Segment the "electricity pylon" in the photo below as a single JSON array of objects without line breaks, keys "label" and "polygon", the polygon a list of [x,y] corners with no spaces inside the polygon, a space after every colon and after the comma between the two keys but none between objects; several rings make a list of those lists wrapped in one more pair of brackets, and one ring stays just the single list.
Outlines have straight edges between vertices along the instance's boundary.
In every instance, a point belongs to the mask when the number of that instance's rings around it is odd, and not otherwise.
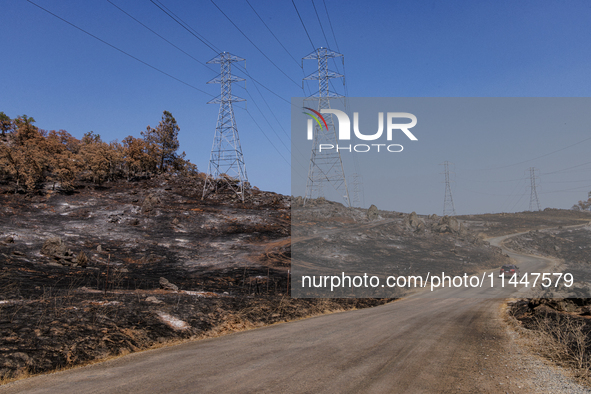
[{"label": "electricity pylon", "polygon": [[208,168],[208,174],[204,184],[203,199],[211,191],[226,187],[232,190],[244,201],[244,192],[248,182],[244,159],[238,133],[232,103],[236,102],[245,101],[245,99],[232,95],[232,83],[246,80],[231,74],[231,63],[246,60],[227,52],[223,52],[206,63],[211,64],[220,64],[220,75],[206,83],[221,83],[221,94],[207,104],[220,104],[218,118]]},{"label": "electricity pylon", "polygon": [[360,196],[362,192],[362,183],[361,176],[356,172],[350,175],[351,182],[350,182],[352,189],[352,202],[351,206],[356,207],[361,207],[362,205]]},{"label": "electricity pylon", "polygon": [[456,214],[451,188],[450,182],[449,169],[449,162],[445,161],[442,165],[444,166],[445,184],[445,193],[444,202],[443,215],[455,216]]},{"label": "electricity pylon", "polygon": [[534,211],[534,207],[537,207],[537,211],[541,210],[539,201],[536,188],[536,181],[537,177],[536,174],[536,170],[533,166],[529,168],[530,176],[530,196],[529,211]]},{"label": "electricity pylon", "polygon": [[[336,190],[342,193],[348,207],[351,206],[347,184],[340,152],[335,149],[321,151],[319,148],[321,144],[329,144],[335,147],[339,146],[332,114],[324,114],[326,125],[318,124],[314,125],[313,145],[312,149],[304,201],[304,206],[307,199],[322,196],[323,184],[329,184]],[[329,80],[333,78],[340,78],[344,76],[328,69],[328,59],[344,56],[327,48],[320,47],[302,59],[305,60],[317,60],[319,69],[302,80],[318,80],[318,92],[306,98],[304,102],[317,101],[317,110],[330,109],[330,99],[342,97],[343,96],[329,90]]]}]

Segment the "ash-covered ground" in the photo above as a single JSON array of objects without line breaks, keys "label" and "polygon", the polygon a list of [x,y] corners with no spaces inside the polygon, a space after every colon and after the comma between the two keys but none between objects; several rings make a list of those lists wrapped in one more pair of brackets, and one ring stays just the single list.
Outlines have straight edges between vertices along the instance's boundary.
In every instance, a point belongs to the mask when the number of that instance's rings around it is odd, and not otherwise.
[{"label": "ash-covered ground", "polygon": [[[374,206],[369,209],[347,209],[341,204],[320,199],[307,201],[304,206],[302,199],[295,199],[292,212],[292,264],[294,275],[294,283],[300,285],[302,276],[347,275],[373,275],[379,277],[382,284],[388,276],[420,276],[427,279],[428,274],[462,275],[475,273],[488,268],[497,268],[508,262],[509,258],[497,247],[490,245],[483,235],[469,229],[462,221],[453,217],[432,215],[420,216],[415,213],[408,214],[399,212],[381,211]],[[358,296],[375,297],[394,297],[403,295],[408,289],[363,286],[363,288],[340,288],[336,290],[324,287],[303,289],[297,293],[306,296],[339,297]]]},{"label": "ash-covered ground", "polygon": [[[550,287],[539,291],[535,298],[517,300],[511,307],[512,314],[526,327],[534,329],[539,319],[546,318],[558,319],[566,317],[579,319],[585,323],[591,336],[591,243],[591,212],[585,211],[554,209],[548,208],[542,211],[475,215],[467,215],[458,217],[469,229],[491,236],[521,232],[525,233],[506,240],[504,245],[508,248],[522,253],[553,257],[559,260],[555,270],[564,273],[571,273],[574,278],[574,286],[566,289],[562,283],[557,287]],[[560,295],[564,293],[569,296]]]},{"label": "ash-covered ground", "polygon": [[148,348],[167,342],[210,336],[334,311],[378,305],[389,300],[316,300],[294,299],[289,296],[290,236],[290,197],[251,189],[244,204],[231,193],[221,192],[202,201],[202,184],[199,178],[190,179],[164,175],[150,180],[112,182],[100,186],[88,185],[66,195],[50,190],[32,197],[5,191],[0,197],[0,380],[53,370]]},{"label": "ash-covered ground", "polygon": [[[553,226],[544,225],[507,240],[505,246],[518,252],[551,257],[557,260],[553,273],[560,274],[572,274],[573,285],[568,287],[563,283],[538,290],[535,298],[519,299],[510,303],[509,314],[528,337],[535,338],[533,349],[555,363],[568,368],[574,376],[588,386],[591,381],[591,286],[591,222],[590,212],[563,211],[551,210],[549,220],[555,224],[561,213],[565,213],[563,225]],[[543,220],[545,212],[537,213],[538,221]],[[578,227],[573,221],[578,222]]]},{"label": "ash-covered ground", "polygon": [[[565,314],[572,317],[580,317],[586,320],[591,318],[591,222],[589,224],[573,228],[563,227],[530,231],[506,241],[505,245],[509,248],[523,253],[554,257],[559,260],[559,271],[573,275],[574,284],[567,289],[562,282],[559,286],[550,286],[539,293],[536,299],[521,301],[514,306],[516,315],[525,322],[530,322],[531,318],[548,314]],[[588,326],[591,332],[591,319]],[[567,292],[567,297],[560,295]]]},{"label": "ash-covered ground", "polygon": [[[82,364],[181,340],[196,339],[336,311],[380,305],[392,299],[363,298],[298,299],[290,297],[292,245],[308,245],[310,253],[321,249],[321,264],[329,265],[362,257],[367,264],[382,265],[385,256],[401,270],[416,274],[435,267],[450,273],[463,272],[502,265],[508,259],[498,249],[488,245],[481,232],[498,231],[513,232],[510,226],[494,226],[498,217],[454,219],[384,211],[347,208],[321,199],[311,201],[306,211],[299,210],[301,200],[295,199],[293,228],[290,197],[251,188],[244,203],[227,191],[212,194],[202,201],[202,179],[163,175],[157,178],[83,185],[69,195],[48,189],[40,195],[24,196],[0,185],[0,381]],[[373,257],[362,252],[368,248],[378,252]],[[578,219],[561,221],[565,226]]]},{"label": "ash-covered ground", "polygon": [[584,224],[591,220],[591,212],[587,211],[581,211],[547,208],[542,211],[529,211],[513,213],[482,214],[476,215],[463,215],[458,217],[468,228],[475,232],[481,232],[488,237],[493,237],[507,234],[547,228],[553,228],[561,226],[569,226],[573,225]]}]

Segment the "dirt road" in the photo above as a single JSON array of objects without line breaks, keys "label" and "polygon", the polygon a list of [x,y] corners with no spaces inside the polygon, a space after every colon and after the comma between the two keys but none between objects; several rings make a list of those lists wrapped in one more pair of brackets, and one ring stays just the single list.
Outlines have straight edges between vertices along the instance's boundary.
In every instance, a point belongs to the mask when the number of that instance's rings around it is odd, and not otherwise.
[{"label": "dirt road", "polygon": [[[501,297],[510,296],[504,289],[482,289],[478,295],[490,298],[433,298],[426,292],[380,307],[322,316],[290,323],[135,354],[88,367],[33,378],[0,387],[0,393],[139,393],[156,392],[179,393],[305,393],[472,393],[541,392],[532,383],[532,374],[522,362],[524,351],[518,348],[500,320]],[[538,272],[549,265],[549,260],[526,256],[514,255],[518,260],[522,271]],[[462,297],[461,289],[454,289],[447,296]]]}]

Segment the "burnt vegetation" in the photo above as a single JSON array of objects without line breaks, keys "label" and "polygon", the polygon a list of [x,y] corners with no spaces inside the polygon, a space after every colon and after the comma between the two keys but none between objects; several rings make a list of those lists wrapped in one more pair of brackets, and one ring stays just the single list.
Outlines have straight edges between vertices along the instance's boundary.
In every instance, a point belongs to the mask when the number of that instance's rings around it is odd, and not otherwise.
[{"label": "burnt vegetation", "polygon": [[[551,286],[540,292],[538,298],[521,299],[511,304],[510,313],[526,336],[530,337],[535,350],[558,364],[571,369],[574,375],[588,385],[591,381],[591,286],[589,242],[591,238],[591,225],[574,227],[562,226],[544,229],[533,230],[508,240],[506,246],[519,252],[553,257],[560,262],[562,272],[572,274],[575,281],[574,285],[568,289],[563,286]],[[577,209],[572,212],[578,212],[580,222],[588,222],[591,216],[583,210]]]},{"label": "burnt vegetation", "polygon": [[[0,382],[121,355],[175,341],[207,337],[330,312],[385,304],[390,299],[295,299],[290,297],[292,198],[248,186],[243,201],[225,185],[232,179],[216,179],[218,188],[202,199],[205,176],[179,152],[179,127],[171,113],[164,111],[161,122],[154,128],[148,126],[138,138],[131,136],[107,143],[92,131],[77,139],[64,130],[45,131],[36,127],[34,119],[23,114],[13,119],[0,112]],[[475,215],[453,218],[370,210],[349,210],[342,206],[319,199],[310,202],[310,211],[295,210],[294,245],[327,250],[326,264],[331,264],[337,251],[340,259],[362,259],[378,267],[387,256],[409,272],[419,273],[432,268],[459,273],[503,264],[507,257],[486,242],[482,233],[491,236],[532,229],[574,225],[590,219],[587,203],[578,203],[578,211],[549,210],[534,213]],[[514,305],[513,314],[526,328],[543,333],[547,353],[589,375],[589,296],[561,300],[553,299],[524,300]],[[528,233],[508,246],[564,258],[573,272],[584,273],[588,262],[588,230],[566,230]],[[334,232],[334,249],[324,237],[324,231]],[[369,247],[377,252],[373,257],[363,253]],[[295,198],[294,207],[300,207],[302,198]]]},{"label": "burnt vegetation", "polygon": [[78,139],[64,131],[47,131],[37,128],[33,119],[24,115],[14,119],[2,114],[2,133],[0,137],[0,382],[86,363],[182,340],[208,337],[329,312],[384,304],[389,300],[294,299],[289,296],[289,286],[291,214],[289,197],[247,186],[244,202],[231,189],[222,187],[229,179],[220,179],[220,187],[202,199],[205,176],[178,151],[178,125],[170,113],[165,111],[157,128],[147,127],[138,138],[131,136],[108,143],[92,132]]}]

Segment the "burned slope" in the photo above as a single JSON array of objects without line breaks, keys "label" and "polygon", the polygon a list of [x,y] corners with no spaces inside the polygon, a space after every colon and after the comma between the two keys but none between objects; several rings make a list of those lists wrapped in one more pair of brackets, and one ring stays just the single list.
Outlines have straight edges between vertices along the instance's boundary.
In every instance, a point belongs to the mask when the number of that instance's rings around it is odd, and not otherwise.
[{"label": "burned slope", "polygon": [[[455,275],[471,274],[486,268],[498,267],[507,262],[508,258],[500,249],[491,245],[473,232],[464,227],[463,223],[452,217],[420,216],[415,213],[407,214],[397,212],[381,211],[374,207],[368,210],[348,209],[337,203],[314,200],[303,207],[296,199],[293,210],[292,233],[293,265],[299,266],[306,275],[361,275],[365,273],[379,277],[419,275],[426,279],[428,273]],[[393,296],[392,290],[379,287],[366,294],[371,297]],[[351,296],[345,292],[337,296]]]},{"label": "burned slope", "polygon": [[554,272],[572,275],[574,282],[572,286],[566,288],[562,282],[559,286],[551,286],[538,291],[536,298],[522,299],[511,304],[509,311],[526,333],[537,337],[537,351],[559,364],[573,369],[574,374],[588,384],[591,365],[591,254],[589,247],[591,240],[591,225],[572,228],[557,228],[533,231],[511,238],[504,243],[509,248],[523,253],[549,256],[559,259],[560,263]]},{"label": "burned slope", "polygon": [[528,300],[527,305],[533,311],[537,310],[538,306],[543,305],[554,310],[554,312],[566,312],[586,316],[590,316],[591,296],[591,250],[588,246],[591,242],[591,225],[573,228],[560,228],[532,231],[509,239],[504,244],[509,248],[524,253],[555,257],[561,262],[557,270],[559,272],[572,274],[574,284],[568,288],[562,283],[558,286],[551,286],[540,292],[535,300]]},{"label": "burned slope", "polygon": [[547,208],[542,211],[511,213],[506,213],[458,216],[458,219],[462,221],[466,227],[477,233],[481,232],[488,237],[493,237],[513,233],[539,229],[550,228],[583,224],[591,220],[591,213],[587,211],[579,211]]},{"label": "burned slope", "polygon": [[[21,276],[11,281],[19,286],[6,295],[18,296],[17,291],[39,295],[38,287],[50,285],[46,280],[53,274],[45,275],[50,267],[67,278],[69,271],[84,279],[79,285],[90,287],[104,287],[107,266],[116,274],[119,288],[132,290],[157,288],[159,278],[163,276],[185,289],[217,290],[215,283],[201,277],[204,272],[212,271],[215,278],[230,267],[254,268],[259,262],[251,256],[262,253],[265,243],[289,236],[289,205],[286,199],[273,193],[258,193],[246,204],[220,203],[209,200],[202,201],[198,188],[187,186],[184,180],[169,176],[135,183],[121,182],[98,188],[92,187],[71,195],[51,194],[26,200],[21,197],[8,194],[3,195],[1,215],[3,244],[2,255],[6,263],[17,262],[22,267],[32,264],[43,264],[42,277],[24,280]],[[42,254],[43,245],[56,238],[61,239],[67,252]],[[78,257],[82,252],[87,258],[88,262],[78,262]],[[106,271],[97,277],[97,271]]]},{"label": "burned slope", "polygon": [[148,348],[166,342],[213,335],[339,310],[376,305],[386,301],[376,300],[298,300],[288,297],[289,240],[290,206],[288,197],[252,189],[244,204],[228,193],[217,193],[202,201],[200,179],[164,175],[157,178],[127,182],[123,181],[81,187],[69,195],[51,191],[31,197],[10,193],[0,194],[0,378],[4,379],[52,370]]}]

